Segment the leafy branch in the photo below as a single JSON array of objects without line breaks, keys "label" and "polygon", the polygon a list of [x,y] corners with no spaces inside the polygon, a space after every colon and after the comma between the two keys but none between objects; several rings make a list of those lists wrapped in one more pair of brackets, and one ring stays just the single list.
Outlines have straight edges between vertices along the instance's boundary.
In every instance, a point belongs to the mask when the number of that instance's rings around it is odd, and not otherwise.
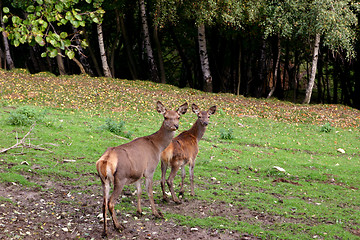
[{"label": "leafy branch", "polygon": [[[12,4],[14,11],[19,8],[24,12],[24,20],[19,16],[12,13],[8,7],[3,8],[4,15],[3,20],[7,25],[5,29],[1,29],[7,36],[13,45],[17,47],[21,44],[27,43],[31,45],[37,44],[41,46],[46,47],[46,51],[41,54],[42,58],[48,56],[53,58],[60,54],[59,49],[65,51],[65,55],[70,59],[74,58],[76,51],[80,52],[80,48],[86,48],[88,45],[85,39],[74,38],[76,34],[82,33],[82,31],[70,34],[64,30],[66,25],[72,25],[74,28],[85,27],[87,22],[101,23],[103,15],[106,12],[101,8],[102,0],[94,0],[91,6],[92,0],[86,0],[86,6],[78,8],[79,0],[65,0],[63,1],[49,0],[45,2],[42,0],[37,0],[28,5],[18,5]],[[79,8],[91,10],[80,10]]]}]

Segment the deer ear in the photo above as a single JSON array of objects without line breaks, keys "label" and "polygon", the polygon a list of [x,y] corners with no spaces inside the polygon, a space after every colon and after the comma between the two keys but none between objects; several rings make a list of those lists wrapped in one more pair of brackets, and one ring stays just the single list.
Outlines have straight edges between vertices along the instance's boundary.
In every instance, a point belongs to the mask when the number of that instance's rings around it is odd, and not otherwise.
[{"label": "deer ear", "polygon": [[200,111],[199,107],[195,104],[193,102],[192,107],[192,111],[196,114],[198,115]]},{"label": "deer ear", "polygon": [[213,106],[209,108],[208,113],[210,115],[215,114],[216,110],[216,106]]},{"label": "deer ear", "polygon": [[157,103],[157,111],[162,114],[163,114],[167,111],[163,104],[159,101]]},{"label": "deer ear", "polygon": [[188,107],[188,103],[187,102],[185,103],[179,107],[176,111],[179,115],[185,114],[187,111]]}]

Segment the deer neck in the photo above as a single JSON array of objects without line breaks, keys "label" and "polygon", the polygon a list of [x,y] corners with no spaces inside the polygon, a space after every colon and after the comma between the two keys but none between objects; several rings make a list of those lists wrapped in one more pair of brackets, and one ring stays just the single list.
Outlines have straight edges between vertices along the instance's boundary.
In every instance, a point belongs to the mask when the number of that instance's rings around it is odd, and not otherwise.
[{"label": "deer neck", "polygon": [[197,138],[197,141],[200,141],[204,134],[206,129],[206,127],[201,124],[199,119],[198,119],[189,130],[189,132]]},{"label": "deer neck", "polygon": [[174,136],[175,132],[176,131],[169,130],[165,128],[164,124],[163,123],[161,127],[158,131],[151,135],[149,137],[155,146],[157,146],[161,152],[169,145]]}]

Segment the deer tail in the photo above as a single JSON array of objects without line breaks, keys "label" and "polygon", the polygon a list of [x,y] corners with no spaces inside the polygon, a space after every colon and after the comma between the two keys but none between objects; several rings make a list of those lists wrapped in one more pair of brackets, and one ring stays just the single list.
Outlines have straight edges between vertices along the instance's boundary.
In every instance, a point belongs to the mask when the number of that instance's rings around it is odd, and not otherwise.
[{"label": "deer tail", "polygon": [[117,165],[117,161],[114,161],[117,159],[112,158],[111,155],[111,150],[108,149],[100,158],[96,163],[96,165],[97,171],[102,181],[105,182],[109,181],[113,182],[114,174],[116,170]]}]

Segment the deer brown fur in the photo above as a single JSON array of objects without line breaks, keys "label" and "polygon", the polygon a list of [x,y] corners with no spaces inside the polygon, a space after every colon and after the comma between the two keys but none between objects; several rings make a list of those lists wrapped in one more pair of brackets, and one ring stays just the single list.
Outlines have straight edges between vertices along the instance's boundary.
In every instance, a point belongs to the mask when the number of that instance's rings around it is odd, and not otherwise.
[{"label": "deer brown fur", "polygon": [[175,194],[173,186],[173,181],[180,167],[182,168],[182,180],[180,186],[180,194],[183,194],[183,187],[185,175],[185,165],[189,163],[189,171],[191,187],[191,195],[194,196],[194,173],[195,159],[198,153],[198,143],[204,135],[206,128],[209,123],[209,117],[216,112],[216,106],[210,107],[208,111],[200,111],[198,105],[192,104],[192,111],[199,117],[189,130],[183,132],[173,139],[169,145],[161,154],[161,169],[162,175],[161,180],[161,184],[163,195],[163,199],[167,201],[167,197],[165,191],[165,182],[166,172],[169,165],[171,168],[171,172],[166,182],[169,188],[174,202],[181,203]]},{"label": "deer brown fur", "polygon": [[[174,136],[174,132],[178,129],[179,120],[181,115],[186,113],[188,106],[186,102],[175,111],[170,111],[166,110],[162,103],[157,101],[157,111],[163,115],[164,119],[161,127],[158,131],[151,135],[137,138],[130,142],[116,147],[108,148],[96,163],[96,167],[102,183],[103,193],[103,207],[104,229],[103,235],[107,236],[107,212],[109,209],[115,228],[122,231],[125,227],[118,222],[114,208],[116,200],[122,192],[124,186],[130,184],[135,183],[137,190],[137,212],[141,215],[141,180],[144,176],[146,180],[146,187],[151,205],[152,213],[157,217],[161,218],[162,214],[155,208],[152,185],[154,172],[158,164],[161,152],[168,146]],[[110,189],[110,184],[113,184],[114,188],[111,195],[109,195]]]}]

